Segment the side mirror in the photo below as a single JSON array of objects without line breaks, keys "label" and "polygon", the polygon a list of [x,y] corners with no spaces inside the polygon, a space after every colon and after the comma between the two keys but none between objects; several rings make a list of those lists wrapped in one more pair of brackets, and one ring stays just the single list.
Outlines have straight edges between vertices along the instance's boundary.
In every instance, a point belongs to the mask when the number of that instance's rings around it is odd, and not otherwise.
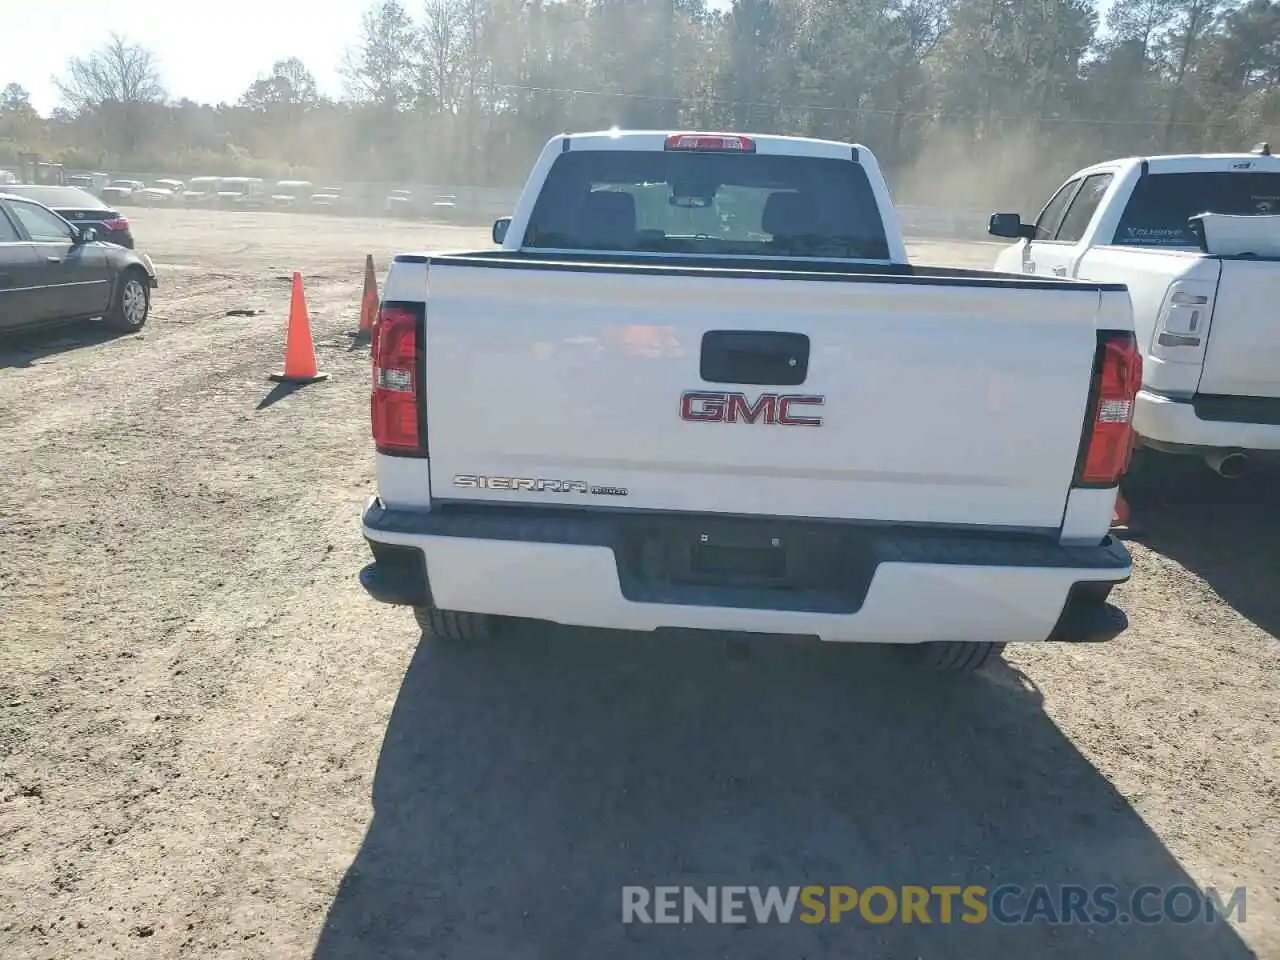
[{"label": "side mirror", "polygon": [[98,241],[98,233],[96,228],[90,227],[78,228],[73,237],[73,242],[80,244],[92,243]]},{"label": "side mirror", "polygon": [[1035,230],[1034,224],[1022,224],[1019,213],[992,213],[989,219],[988,226],[988,233],[993,236],[1011,239],[1033,239]]},{"label": "side mirror", "polygon": [[492,231],[492,239],[495,245],[502,245],[504,241],[511,223],[511,217],[498,218],[493,224]]}]

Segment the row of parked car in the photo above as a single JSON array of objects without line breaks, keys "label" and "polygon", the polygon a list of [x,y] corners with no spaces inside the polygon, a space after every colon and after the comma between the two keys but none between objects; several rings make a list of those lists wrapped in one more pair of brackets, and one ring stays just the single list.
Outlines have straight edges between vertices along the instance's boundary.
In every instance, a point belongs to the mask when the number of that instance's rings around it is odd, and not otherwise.
[{"label": "row of parked car", "polygon": [[409,190],[391,190],[381,207],[338,187],[316,187],[308,181],[280,181],[269,187],[260,177],[197,177],[188,182],[170,178],[143,181],[110,178],[105,174],[65,175],[60,165],[31,163],[23,174],[0,169],[0,332],[101,316],[117,331],[139,330],[148,318],[152,291],[159,284],[150,257],[136,249],[133,227],[122,208],[129,206],[304,211],[450,219],[456,212],[456,198],[441,196],[424,209]]},{"label": "row of parked car", "polygon": [[110,179],[104,174],[82,174],[66,177],[67,184],[82,189],[115,206],[174,207],[244,210],[271,210],[325,213],[340,215],[382,215],[407,218],[455,219],[457,214],[457,197],[450,195],[435,196],[430,202],[406,189],[392,189],[380,202],[350,193],[340,186],[317,186],[311,181],[297,180],[267,181],[261,178],[200,176],[187,181],[162,177],[149,183],[131,179]]}]

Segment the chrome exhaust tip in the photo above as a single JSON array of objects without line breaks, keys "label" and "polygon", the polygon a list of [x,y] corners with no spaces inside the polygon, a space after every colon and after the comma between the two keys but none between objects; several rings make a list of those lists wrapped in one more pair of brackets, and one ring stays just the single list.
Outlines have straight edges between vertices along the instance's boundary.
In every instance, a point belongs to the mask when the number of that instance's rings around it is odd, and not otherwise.
[{"label": "chrome exhaust tip", "polygon": [[1221,451],[1206,455],[1205,462],[1213,471],[1225,479],[1237,479],[1243,476],[1250,470],[1251,460],[1247,454],[1237,451]]}]

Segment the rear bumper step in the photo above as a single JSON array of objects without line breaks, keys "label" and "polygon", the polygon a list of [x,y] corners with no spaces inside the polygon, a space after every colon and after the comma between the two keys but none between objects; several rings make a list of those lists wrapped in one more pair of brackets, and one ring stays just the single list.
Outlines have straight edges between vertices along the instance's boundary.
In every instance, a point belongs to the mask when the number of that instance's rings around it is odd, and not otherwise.
[{"label": "rear bumper step", "polygon": [[[1128,625],[1123,613],[1105,601],[1112,586],[1128,579],[1132,563],[1122,543],[1111,538],[1097,547],[1064,546],[1035,536],[983,531],[923,530],[898,526],[671,515],[638,515],[600,511],[447,506],[428,513],[390,510],[374,499],[365,511],[363,526],[375,560],[361,571],[360,582],[374,599],[387,603],[513,616],[578,625],[646,630],[673,627],[816,635],[826,640],[911,643],[941,640],[1098,642],[1116,637]],[[760,570],[700,573],[675,546],[703,538],[711,542],[793,544],[784,579],[766,563]]]}]

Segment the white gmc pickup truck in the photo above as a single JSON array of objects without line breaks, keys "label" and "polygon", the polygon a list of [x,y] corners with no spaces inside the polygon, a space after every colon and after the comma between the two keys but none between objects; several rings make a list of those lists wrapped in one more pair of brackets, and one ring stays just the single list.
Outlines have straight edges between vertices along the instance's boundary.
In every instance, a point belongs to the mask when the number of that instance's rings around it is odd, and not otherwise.
[{"label": "white gmc pickup truck", "polygon": [[423,631],[454,638],[478,638],[507,617],[642,631],[677,628],[816,636],[826,641],[889,643],[937,669],[974,670],[1009,641],[1109,641],[1128,625],[1107,595],[1131,574],[1130,557],[1108,533],[1119,479],[1131,448],[1130,410],[1141,374],[1125,287],[910,265],[885,183],[872,153],[858,145],[789,137],[611,132],[554,137],[538,159],[512,216],[494,224],[495,251],[399,255],[389,271],[374,335],[371,411],[378,489],[362,516],[373,558],[360,580],[375,600],[414,607]]},{"label": "white gmc pickup truck", "polygon": [[1143,382],[1132,418],[1140,446],[1171,454],[1201,456],[1221,475],[1238,478],[1255,463],[1280,457],[1280,324],[1275,316],[1280,295],[1280,161],[1262,144],[1253,154],[1159,156],[1108,161],[1077,172],[1048,201],[1034,224],[1023,224],[1017,214],[993,214],[988,229],[993,235],[1020,240],[997,257],[996,270],[1126,284],[1131,294],[1138,343],[1143,353]]}]

